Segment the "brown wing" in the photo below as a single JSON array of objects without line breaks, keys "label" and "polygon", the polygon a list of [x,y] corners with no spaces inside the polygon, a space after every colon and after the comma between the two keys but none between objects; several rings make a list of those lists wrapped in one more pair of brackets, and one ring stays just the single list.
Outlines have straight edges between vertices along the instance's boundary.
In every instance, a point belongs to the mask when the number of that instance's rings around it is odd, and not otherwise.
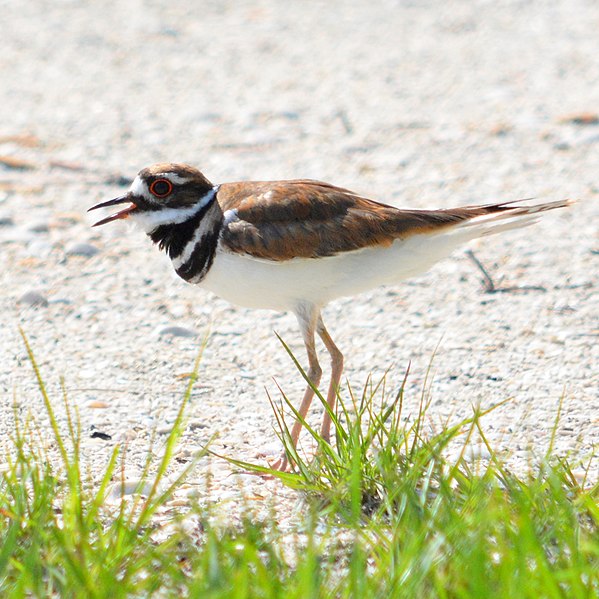
[{"label": "brown wing", "polygon": [[221,185],[216,196],[224,213],[228,210],[235,210],[226,220],[221,242],[230,250],[269,260],[282,261],[294,258],[318,258],[377,245],[388,246],[395,240],[443,228],[485,213],[502,210],[501,206],[475,207],[431,211],[401,210],[358,196],[347,190],[324,183],[310,180],[290,180],[292,181],[228,183]]}]

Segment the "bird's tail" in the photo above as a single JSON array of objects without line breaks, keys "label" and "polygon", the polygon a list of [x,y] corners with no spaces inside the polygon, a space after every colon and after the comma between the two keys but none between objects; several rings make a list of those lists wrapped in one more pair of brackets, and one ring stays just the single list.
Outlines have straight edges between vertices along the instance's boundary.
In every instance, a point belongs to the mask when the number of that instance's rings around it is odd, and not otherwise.
[{"label": "bird's tail", "polygon": [[525,227],[537,222],[541,214],[548,211],[569,206],[575,202],[567,199],[533,205],[514,205],[526,200],[475,207],[470,209],[474,215],[470,218],[459,223],[454,227],[454,232],[471,239],[496,234],[507,230]]}]

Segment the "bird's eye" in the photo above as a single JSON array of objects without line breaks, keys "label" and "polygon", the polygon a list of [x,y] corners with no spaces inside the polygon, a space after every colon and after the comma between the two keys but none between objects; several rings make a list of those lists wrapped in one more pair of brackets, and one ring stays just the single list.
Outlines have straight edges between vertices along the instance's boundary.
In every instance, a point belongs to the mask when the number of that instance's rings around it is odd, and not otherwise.
[{"label": "bird's eye", "polygon": [[152,194],[157,197],[162,198],[168,196],[172,192],[173,188],[173,184],[169,180],[165,179],[157,179],[151,184],[149,189]]}]

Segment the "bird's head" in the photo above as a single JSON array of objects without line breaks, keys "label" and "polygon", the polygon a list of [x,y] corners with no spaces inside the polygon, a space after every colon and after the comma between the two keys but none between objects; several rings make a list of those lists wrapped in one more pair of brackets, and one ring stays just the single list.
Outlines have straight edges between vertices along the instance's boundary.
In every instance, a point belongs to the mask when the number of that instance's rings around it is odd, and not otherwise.
[{"label": "bird's head", "polygon": [[116,220],[129,218],[149,233],[161,226],[182,223],[198,210],[198,205],[213,192],[214,187],[199,170],[189,165],[169,163],[160,163],[141,170],[136,176],[127,193],[114,199],[92,206],[88,211],[127,203],[125,208],[97,222],[92,226],[98,226]]}]

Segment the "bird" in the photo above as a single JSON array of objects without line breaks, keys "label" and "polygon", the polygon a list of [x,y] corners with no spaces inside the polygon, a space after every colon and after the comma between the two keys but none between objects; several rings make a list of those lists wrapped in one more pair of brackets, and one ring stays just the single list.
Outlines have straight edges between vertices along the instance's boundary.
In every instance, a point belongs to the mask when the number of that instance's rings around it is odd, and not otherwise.
[{"label": "bird", "polygon": [[[331,416],[334,411],[345,359],[325,325],[321,312],[324,306],[336,298],[354,295],[379,286],[395,284],[421,273],[469,240],[533,224],[542,213],[570,205],[570,199],[527,205],[521,200],[434,210],[401,209],[362,196],[347,189],[312,179],[269,181],[248,181],[213,184],[196,167],[179,163],[160,163],[141,169],[124,195],[92,206],[89,211],[125,204],[124,208],[96,222],[95,227],[124,218],[133,221],[168,255],[178,276],[232,303],[246,307],[293,312],[297,319],[307,354],[309,382],[297,411],[299,415],[291,430],[291,442],[296,448],[302,427],[323,373],[316,350],[316,334],[322,341],[331,359],[331,376],[326,399],[331,411],[325,410],[320,431],[323,441],[330,442]],[[291,466],[287,452],[271,467],[284,470]]]}]

